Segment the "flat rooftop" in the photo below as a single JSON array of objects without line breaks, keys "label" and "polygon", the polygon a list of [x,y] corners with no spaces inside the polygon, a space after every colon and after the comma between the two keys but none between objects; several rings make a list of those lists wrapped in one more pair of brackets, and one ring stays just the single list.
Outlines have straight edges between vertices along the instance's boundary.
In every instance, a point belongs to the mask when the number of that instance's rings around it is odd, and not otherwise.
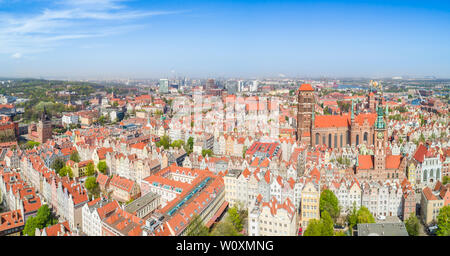
[{"label": "flat rooftop", "polygon": [[358,232],[358,236],[408,236],[408,234],[405,226],[404,223],[400,222],[401,223],[374,223],[358,224],[357,227]]}]

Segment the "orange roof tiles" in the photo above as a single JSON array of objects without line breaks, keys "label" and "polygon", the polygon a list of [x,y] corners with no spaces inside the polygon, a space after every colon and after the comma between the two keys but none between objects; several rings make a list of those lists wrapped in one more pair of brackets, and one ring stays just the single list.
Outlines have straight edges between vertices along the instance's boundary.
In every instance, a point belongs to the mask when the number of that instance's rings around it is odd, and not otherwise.
[{"label": "orange roof tiles", "polygon": [[373,169],[374,167],[373,160],[371,155],[358,155],[358,164],[359,164],[358,168],[361,169],[366,170]]},{"label": "orange roof tiles", "polygon": [[314,125],[316,128],[337,127],[348,127],[350,124],[349,115],[347,114],[345,115],[316,115],[314,121]]},{"label": "orange roof tiles", "polygon": [[314,91],[313,86],[312,88],[311,84],[302,84],[299,88],[298,90],[301,91]]},{"label": "orange roof tiles", "polygon": [[398,169],[400,165],[401,161],[401,156],[399,155],[388,155],[386,158],[386,169]]}]

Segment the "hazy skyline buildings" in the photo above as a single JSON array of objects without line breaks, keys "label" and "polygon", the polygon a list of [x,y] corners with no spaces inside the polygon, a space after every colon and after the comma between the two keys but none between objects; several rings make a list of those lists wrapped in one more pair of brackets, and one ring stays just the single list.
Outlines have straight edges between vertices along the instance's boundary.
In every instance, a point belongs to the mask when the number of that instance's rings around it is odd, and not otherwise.
[{"label": "hazy skyline buildings", "polygon": [[112,0],[94,1],[48,0],[44,1],[30,0],[25,5],[19,1],[1,1],[0,23],[0,77],[56,77],[79,78],[156,78],[176,75],[194,77],[241,77],[245,78],[321,76],[338,77],[356,77],[432,76],[450,79],[450,48],[448,44],[450,37],[450,3],[442,1],[364,1],[349,0],[343,1],[213,1],[132,1]]}]

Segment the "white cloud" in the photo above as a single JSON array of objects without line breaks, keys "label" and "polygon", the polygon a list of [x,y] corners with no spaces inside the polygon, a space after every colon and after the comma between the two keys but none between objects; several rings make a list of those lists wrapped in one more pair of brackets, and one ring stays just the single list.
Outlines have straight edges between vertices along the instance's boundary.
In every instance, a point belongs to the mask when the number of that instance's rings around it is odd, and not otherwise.
[{"label": "white cloud", "polygon": [[0,14],[0,39],[0,53],[13,54],[20,52],[24,54],[46,51],[55,47],[63,40],[70,40],[84,38],[105,36],[126,31],[133,28],[135,29],[141,26],[135,24],[138,19],[159,15],[166,15],[180,13],[171,11],[158,11],[138,10],[132,9],[125,5],[125,0],[68,0],[62,1],[58,0],[52,5],[55,7],[49,7],[38,13],[30,14],[23,16],[15,14]]},{"label": "white cloud", "polygon": [[22,55],[21,53],[16,53],[11,56],[11,57],[15,59],[19,59],[23,56]]}]

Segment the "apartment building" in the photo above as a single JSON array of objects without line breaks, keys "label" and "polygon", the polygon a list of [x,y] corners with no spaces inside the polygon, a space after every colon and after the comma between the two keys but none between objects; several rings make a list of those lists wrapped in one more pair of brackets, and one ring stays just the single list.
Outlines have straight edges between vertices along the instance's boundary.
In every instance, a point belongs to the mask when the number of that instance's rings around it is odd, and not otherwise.
[{"label": "apartment building", "polygon": [[263,202],[260,194],[252,206],[249,207],[248,224],[248,232],[249,236],[296,236],[298,229],[298,215],[295,207],[291,200],[288,197],[283,203],[276,201],[278,200],[274,197],[268,202]]}]

